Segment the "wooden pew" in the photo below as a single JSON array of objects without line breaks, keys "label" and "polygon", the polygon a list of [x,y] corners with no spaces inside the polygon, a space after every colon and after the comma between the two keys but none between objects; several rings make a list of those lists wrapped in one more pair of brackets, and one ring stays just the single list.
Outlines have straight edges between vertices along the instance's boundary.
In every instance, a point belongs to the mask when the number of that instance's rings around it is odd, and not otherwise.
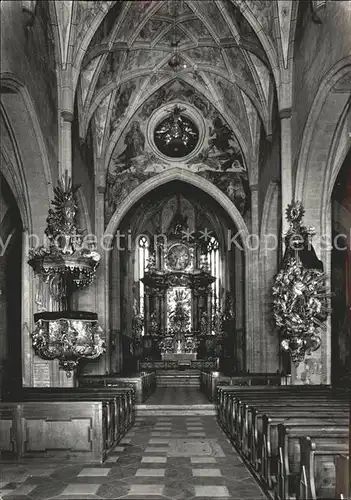
[{"label": "wooden pew", "polygon": [[22,390],[19,398],[26,401],[41,400],[41,399],[50,400],[69,400],[73,401],[88,400],[109,400],[108,424],[109,441],[118,442],[124,435],[129,428],[133,424],[135,417],[135,406],[133,398],[133,389],[113,388],[107,388],[103,387],[101,388],[27,388]]},{"label": "wooden pew", "polygon": [[350,498],[351,490],[350,483],[351,479],[350,468],[349,456],[343,455],[337,455],[335,458],[336,480],[336,486],[335,490],[336,498],[345,500]]},{"label": "wooden pew", "polygon": [[[242,449],[244,454],[252,458],[254,454],[254,448],[257,444],[259,436],[263,434],[263,416],[267,411],[271,414],[277,415],[287,414],[292,416],[310,412],[314,417],[318,417],[318,412],[323,411],[324,416],[330,415],[335,416],[344,416],[347,412],[347,408],[343,402],[333,403],[329,401],[324,401],[320,398],[311,395],[308,402],[302,402],[296,401],[292,398],[285,398],[279,403],[275,402],[258,402],[254,405],[243,405],[238,411],[239,416],[236,425],[237,441]],[[276,438],[275,442],[277,442],[277,433]]]},{"label": "wooden pew", "polygon": [[300,437],[305,436],[312,437],[315,441],[321,438],[324,440],[331,440],[334,442],[347,442],[349,435],[349,425],[320,425],[320,423],[312,425],[306,425],[306,421],[301,423],[278,424],[278,447],[279,451],[277,483],[276,496],[278,500],[288,500],[290,497],[298,494],[297,488],[298,484],[300,463],[301,456],[300,451]]},{"label": "wooden pew", "polygon": [[336,483],[335,460],[338,455],[342,454],[348,456],[349,443],[347,441],[342,443],[330,443],[327,439],[318,441],[314,438],[304,436],[300,438],[300,446],[301,452],[299,489],[298,496],[299,500],[314,500],[326,498],[330,500],[336,498]]},{"label": "wooden pew", "polygon": [[[344,389],[335,390],[328,386],[319,386],[261,387],[236,387],[224,386],[218,388],[216,401],[218,421],[246,458],[251,459],[251,464],[260,474],[261,478],[270,489],[273,485],[278,468],[279,449],[277,425],[286,422],[291,426],[309,426],[316,429],[322,425],[331,427],[344,426],[348,423],[349,413],[349,402],[350,393]],[[265,417],[266,425],[262,426]]]},{"label": "wooden pew", "polygon": [[281,423],[291,423],[295,422],[304,423],[309,422],[313,423],[317,426],[326,424],[337,425],[347,425],[348,420],[348,416],[347,412],[336,414],[334,410],[327,411],[324,409],[322,417],[319,409],[307,408],[299,411],[275,413],[271,412],[270,416],[265,414],[263,417],[263,429],[261,445],[258,450],[261,466],[261,474],[264,481],[271,487],[277,474],[279,449],[278,448],[278,425]]},{"label": "wooden pew", "polygon": [[20,416],[21,414],[21,404],[6,402],[0,402],[0,455],[5,458],[12,459],[19,459],[21,455],[22,445],[21,441],[22,437]]},{"label": "wooden pew", "polygon": [[[13,448],[17,459],[34,457],[42,459],[67,460],[86,462],[103,462],[108,451],[104,437],[105,429],[107,425],[107,408],[103,401],[26,401],[28,402],[14,403],[4,402],[0,403],[1,412],[7,411],[12,404],[14,425],[16,429],[11,438]],[[8,426],[8,422],[0,420],[0,435]]]},{"label": "wooden pew", "polygon": [[[250,432],[250,426],[256,417],[262,417],[264,411],[270,409],[279,411],[283,404],[285,409],[289,408],[289,410],[294,411],[299,415],[301,406],[309,413],[309,409],[314,403],[319,409],[323,407],[327,413],[333,404],[333,415],[337,412],[344,414],[347,409],[345,407],[345,400],[348,396],[344,391],[338,394],[334,394],[332,401],[330,390],[325,390],[318,388],[305,390],[305,388],[289,388],[288,392],[282,386],[279,391],[272,391],[273,388],[266,392],[262,393],[261,387],[258,391],[246,390],[242,390],[233,392],[229,391],[232,403],[230,409],[234,411],[225,417],[225,429],[231,437],[247,456],[252,456],[255,442],[256,446],[257,438],[253,443],[251,434],[257,433],[257,427],[254,431]],[[304,393],[308,396],[307,402],[300,398]],[[259,405],[261,413],[256,412]],[[253,416],[249,420],[250,410]],[[233,410],[237,405],[237,411]],[[248,400],[252,404],[247,404]]]},{"label": "wooden pew", "polygon": [[22,398],[28,398],[32,395],[48,393],[46,394],[71,394],[75,393],[80,394],[89,394],[113,397],[119,395],[122,402],[122,405],[119,411],[123,412],[123,418],[122,420],[127,428],[134,422],[135,416],[135,392],[133,387],[126,388],[120,387],[90,387],[68,388],[59,388],[56,387],[52,388],[24,388],[19,394],[11,395],[19,400]]},{"label": "wooden pew", "polygon": [[23,402],[37,402],[41,404],[43,402],[74,402],[78,405],[82,402],[90,402],[101,401],[103,405],[103,410],[106,415],[106,424],[103,429],[103,441],[105,450],[111,449],[121,438],[125,434],[119,432],[116,411],[116,399],[108,396],[70,393],[52,394],[42,393],[38,392],[37,394],[32,394],[23,398]]},{"label": "wooden pew", "polygon": [[[302,396],[305,394],[309,396],[313,393],[332,397],[331,386],[282,386],[270,386],[269,388],[264,386],[258,387],[241,387],[223,386],[217,388],[216,406],[218,419],[222,426],[226,427],[232,416],[234,399],[240,396],[245,397],[243,396],[249,395],[253,398],[259,397],[268,398],[270,395],[278,399],[281,395],[288,394],[292,395],[294,394]],[[345,389],[338,393],[345,393]]]},{"label": "wooden pew", "polygon": [[147,399],[156,389],[156,372],[143,372],[132,376],[121,376],[120,374],[112,375],[83,375],[78,378],[78,384],[80,388],[107,387],[126,388],[133,387],[135,391],[135,398],[137,403],[141,403]]},{"label": "wooden pew", "polygon": [[[252,424],[252,417],[249,412],[254,413],[255,405],[261,405],[261,407],[281,407],[283,402],[290,407],[299,407],[304,404],[301,400],[301,390],[293,390],[288,392],[284,391],[272,391],[268,391],[262,394],[262,391],[248,393],[241,390],[240,394],[230,393],[230,403],[227,408],[221,424],[238,445],[242,442],[247,453],[249,450],[250,431]],[[325,394],[318,391],[314,391],[308,390],[308,402],[318,401],[319,406],[329,408],[331,403],[329,397]],[[334,403],[342,405],[345,398],[343,395],[339,400],[334,399]],[[246,443],[245,437],[248,438]]]},{"label": "wooden pew", "polygon": [[251,373],[240,375],[232,375],[230,376],[224,375],[218,372],[202,372],[201,377],[201,390],[206,393],[210,401],[215,401],[217,389],[222,386],[238,387],[243,386],[247,387],[254,386],[278,386],[287,385],[287,378],[276,373]]},{"label": "wooden pew", "polygon": [[[290,391],[268,391],[263,393],[263,391],[253,392],[240,391],[240,393],[235,393],[227,392],[227,399],[228,403],[224,413],[224,422],[225,426],[229,432],[237,432],[233,425],[237,426],[248,417],[246,414],[251,406],[259,402],[272,406],[281,406],[281,398],[288,399],[291,404],[299,405],[301,403],[303,392],[301,394],[301,389],[294,389]],[[318,399],[321,405],[328,406],[330,405],[330,397],[326,394],[318,390],[314,391],[310,389],[307,394],[308,396],[308,401],[313,400],[310,398]],[[333,401],[344,401],[348,397],[344,395],[337,399],[333,398]]]}]

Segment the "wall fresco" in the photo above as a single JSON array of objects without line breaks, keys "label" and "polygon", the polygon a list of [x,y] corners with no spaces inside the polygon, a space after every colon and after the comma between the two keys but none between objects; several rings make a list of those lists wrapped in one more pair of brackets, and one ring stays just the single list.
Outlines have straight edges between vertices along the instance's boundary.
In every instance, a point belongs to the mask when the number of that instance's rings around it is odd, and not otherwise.
[{"label": "wall fresco", "polygon": [[[107,224],[119,204],[139,185],[151,177],[170,168],[177,166],[194,173],[211,182],[227,195],[244,216],[249,209],[249,188],[247,171],[239,144],[233,132],[225,120],[211,103],[188,84],[180,80],[175,80],[162,87],[149,97],[139,109],[127,126],[118,141],[111,157],[108,170],[105,203],[105,223]],[[150,116],[161,106],[170,102],[179,103],[188,103],[196,107],[203,117],[205,122],[205,137],[200,151],[193,157],[185,161],[180,158],[168,161],[162,155],[158,156],[150,145],[147,135],[148,131],[147,127]]]}]

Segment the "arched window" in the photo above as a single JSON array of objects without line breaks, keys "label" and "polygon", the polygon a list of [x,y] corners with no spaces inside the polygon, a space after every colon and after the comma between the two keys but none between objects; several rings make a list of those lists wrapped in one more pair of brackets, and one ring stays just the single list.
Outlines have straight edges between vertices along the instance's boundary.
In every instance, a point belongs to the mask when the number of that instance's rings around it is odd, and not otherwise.
[{"label": "arched window", "polygon": [[215,313],[217,312],[219,303],[220,277],[220,259],[219,244],[217,239],[212,236],[208,244],[207,249],[207,253],[209,268],[210,272],[212,276],[216,277],[216,279],[212,284],[212,312]]},{"label": "arched window", "polygon": [[138,254],[139,288],[139,310],[141,315],[144,315],[144,284],[141,280],[144,276],[146,268],[148,263],[149,255],[149,242],[147,236],[141,236],[139,240],[138,250]]}]

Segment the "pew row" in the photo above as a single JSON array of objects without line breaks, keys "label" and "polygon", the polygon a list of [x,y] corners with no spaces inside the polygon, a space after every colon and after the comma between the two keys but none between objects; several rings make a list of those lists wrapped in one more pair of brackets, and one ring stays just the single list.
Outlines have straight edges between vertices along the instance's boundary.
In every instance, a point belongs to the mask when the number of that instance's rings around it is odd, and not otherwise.
[{"label": "pew row", "polygon": [[[277,495],[279,499],[286,500],[297,495],[300,477],[300,463],[301,459],[300,446],[300,438],[304,436],[312,438],[319,444],[325,442],[341,444],[345,445],[348,440],[349,434],[347,425],[322,425],[318,427],[304,423],[300,425],[290,425],[287,423],[278,425],[278,446],[279,450],[277,484]],[[342,480],[335,478],[337,483],[341,486],[340,490],[345,492],[345,486],[341,487]],[[337,469],[342,470],[342,466]],[[340,495],[335,498],[341,498]]]},{"label": "pew row", "polygon": [[91,462],[104,462],[109,452],[121,439],[134,421],[135,411],[134,389],[126,389],[106,388],[89,390],[85,389],[45,388],[26,388],[21,391],[21,401],[9,401],[0,403],[0,450],[3,457],[14,459],[37,457],[52,459],[79,460]]},{"label": "pew row", "polygon": [[241,375],[236,375],[228,376],[221,373],[212,371],[201,371],[200,376],[200,390],[205,393],[210,401],[215,401],[217,387],[222,386],[266,386],[273,386],[290,385],[290,378],[276,373],[265,374],[261,373],[252,373]]},{"label": "pew row", "polygon": [[[312,494],[315,490],[320,498],[342,498],[326,496],[332,491],[335,496],[337,488],[346,490],[338,485],[341,481],[336,478],[343,475],[338,469],[337,458],[341,453],[347,457],[347,450],[349,427],[349,391],[344,389],[334,390],[330,387],[320,386],[299,387],[295,386],[257,387],[243,387],[223,386],[217,388],[216,398],[217,416],[219,422],[254,474],[264,487],[271,498],[277,499],[300,498],[299,495],[308,495],[301,498],[315,498]],[[317,460],[314,467],[307,467],[300,451],[301,438],[312,438],[315,446],[321,446],[325,444],[330,447],[328,458],[329,489],[320,484],[326,461]],[[300,471],[304,470],[304,477]],[[305,464],[302,470],[303,459]],[[326,432],[330,437],[326,438]]]},{"label": "pew row", "polygon": [[89,388],[96,387],[134,387],[135,393],[136,403],[142,403],[156,390],[156,372],[143,372],[134,376],[122,376],[118,374],[114,375],[82,375],[77,378],[79,387],[85,387]]},{"label": "pew row", "polygon": [[335,460],[341,453],[348,453],[349,449],[348,439],[338,442],[329,443],[325,438],[318,441],[315,437],[304,436],[300,438],[301,459],[300,462],[300,476],[298,496],[299,500],[316,500],[322,498],[327,498],[329,499],[336,498],[336,479]]},{"label": "pew row", "polygon": [[349,499],[351,494],[351,487],[350,483],[351,477],[349,456],[345,455],[339,455],[335,457],[336,480],[336,484],[335,491],[337,498],[343,500]]}]

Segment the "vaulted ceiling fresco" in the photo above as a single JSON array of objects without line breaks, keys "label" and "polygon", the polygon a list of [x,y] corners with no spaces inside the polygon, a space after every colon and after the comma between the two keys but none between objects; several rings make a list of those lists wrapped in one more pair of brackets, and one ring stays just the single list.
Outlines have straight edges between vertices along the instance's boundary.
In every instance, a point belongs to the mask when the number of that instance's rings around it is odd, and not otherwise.
[{"label": "vaulted ceiling fresco", "polygon": [[[276,84],[276,68],[272,70],[272,57],[278,53],[277,40],[286,45],[286,36],[277,37],[274,30],[274,9],[272,0],[144,0],[140,1],[76,1],[75,14],[62,6],[61,19],[75,18],[77,42],[74,46],[76,60],[80,62],[77,97],[80,137],[84,140],[90,127],[95,139],[95,157],[106,178],[106,222],[110,218],[111,212],[133,187],[163,169],[174,166],[150,147],[148,120],[158,107],[179,103],[196,109],[204,123],[204,140],[195,157],[179,162],[179,166],[195,171],[213,182],[229,196],[243,214],[248,211],[247,191],[251,173],[251,161],[258,143],[257,136],[262,128],[268,136],[271,131],[272,102]],[[131,134],[137,130],[141,138],[138,154],[126,160],[124,151]],[[287,10],[279,19],[292,17],[287,2],[282,2]],[[219,148],[212,146],[221,134],[224,138]],[[70,39],[65,31],[60,39]]]}]

